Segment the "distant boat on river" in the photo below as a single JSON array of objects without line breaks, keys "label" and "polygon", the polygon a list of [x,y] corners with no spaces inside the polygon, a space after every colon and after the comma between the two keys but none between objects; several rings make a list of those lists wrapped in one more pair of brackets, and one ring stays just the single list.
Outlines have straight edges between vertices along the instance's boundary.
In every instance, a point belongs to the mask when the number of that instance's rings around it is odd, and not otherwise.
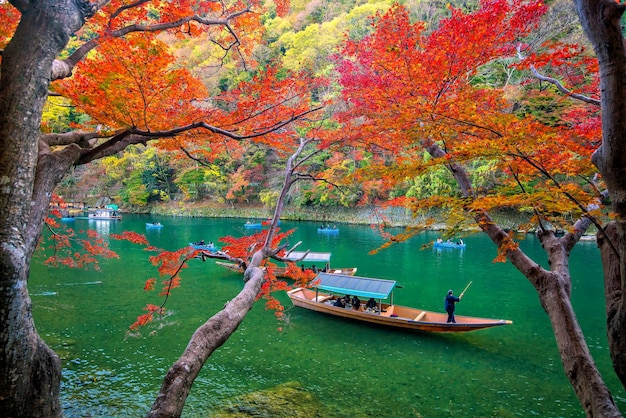
[{"label": "distant boat on river", "polygon": [[[397,305],[394,305],[392,292],[396,285],[396,281],[364,277],[320,273],[311,283],[310,288],[297,288],[286,292],[294,305],[306,309],[331,315],[389,327],[430,332],[465,332],[498,326],[512,324],[511,320],[495,319],[455,315],[456,323],[447,323],[448,314]],[[340,297],[335,294],[357,296],[366,299],[372,298],[378,301],[375,307],[367,309],[364,300],[357,309],[351,306],[342,307],[334,306],[335,301]],[[389,304],[381,301],[388,299],[392,295]]]},{"label": "distant boat on river", "polygon": [[439,240],[434,242],[434,248],[449,248],[464,249],[466,248],[466,244],[461,241],[457,242],[447,241],[439,241]]},{"label": "distant boat on river", "polygon": [[149,223],[146,223],[146,228],[150,229],[151,228],[162,228],[163,226],[164,225],[159,222],[153,222]]},{"label": "distant boat on river", "polygon": [[326,226],[322,227],[318,227],[317,230],[318,233],[329,234],[339,234],[339,229],[334,226],[330,227],[331,226]]},{"label": "distant boat on river", "polygon": [[102,208],[88,208],[88,214],[87,219],[92,220],[121,220],[122,216],[118,213],[118,206],[114,204],[110,204]]},{"label": "distant boat on river", "polygon": [[252,222],[248,221],[244,224],[244,228],[257,229],[261,229],[263,225],[262,224],[261,222]]},{"label": "distant boat on river", "polygon": [[188,245],[197,250],[201,250],[210,252],[214,252],[218,251],[218,249],[214,244],[213,242],[209,242],[208,244],[205,244],[204,240],[201,241],[193,242],[188,243],[190,244]]}]

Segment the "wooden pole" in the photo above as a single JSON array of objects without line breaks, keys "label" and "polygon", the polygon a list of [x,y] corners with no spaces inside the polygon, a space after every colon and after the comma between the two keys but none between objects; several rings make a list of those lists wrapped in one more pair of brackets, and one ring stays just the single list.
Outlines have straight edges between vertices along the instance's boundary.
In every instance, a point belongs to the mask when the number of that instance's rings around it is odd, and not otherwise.
[{"label": "wooden pole", "polygon": [[461,293],[459,297],[460,298],[462,298],[465,293],[471,285],[473,282],[474,281],[470,281],[465,288]]}]

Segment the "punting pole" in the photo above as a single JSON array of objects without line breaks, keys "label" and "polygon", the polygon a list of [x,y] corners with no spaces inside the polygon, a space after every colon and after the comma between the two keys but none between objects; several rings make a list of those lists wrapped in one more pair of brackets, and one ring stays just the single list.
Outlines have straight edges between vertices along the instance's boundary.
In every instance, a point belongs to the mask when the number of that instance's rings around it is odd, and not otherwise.
[{"label": "punting pole", "polygon": [[462,298],[465,293],[471,285],[473,282],[474,281],[470,281],[465,288],[461,293],[459,297],[460,298]]}]

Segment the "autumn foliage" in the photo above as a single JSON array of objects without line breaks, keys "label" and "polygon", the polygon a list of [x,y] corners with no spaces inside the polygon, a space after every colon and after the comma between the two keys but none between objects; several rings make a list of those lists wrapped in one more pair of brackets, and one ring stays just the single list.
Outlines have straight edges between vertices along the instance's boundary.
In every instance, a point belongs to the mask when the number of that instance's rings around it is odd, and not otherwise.
[{"label": "autumn foliage", "polygon": [[[451,226],[475,221],[461,215],[476,210],[511,208],[535,214],[533,219],[565,224],[561,214],[580,215],[597,197],[596,188],[591,186],[596,171],[589,158],[597,146],[598,118],[577,122],[582,111],[587,116],[595,110],[569,107],[571,125],[550,125],[523,114],[512,112],[519,89],[496,80],[488,84],[483,81],[481,69],[500,60],[508,60],[523,66],[558,71],[559,66],[574,60],[592,69],[591,62],[572,49],[548,44],[532,55],[525,47],[524,38],[536,27],[547,8],[543,2],[491,1],[481,3],[481,8],[472,14],[450,7],[451,16],[430,31],[421,23],[412,23],[405,8],[398,5],[373,19],[374,33],[359,41],[348,40],[336,60],[347,110],[336,116],[343,125],[342,133],[355,141],[368,143],[374,151],[372,167],[354,174],[364,181],[381,180],[381,189],[399,187],[409,178],[428,175],[441,166],[450,167],[454,164],[469,168],[487,167],[496,177],[490,188],[482,188],[479,183],[461,186],[461,192],[418,199],[398,198],[390,202],[400,205],[410,204],[416,210],[435,208],[449,213]],[[579,78],[577,84],[593,90],[595,81]],[[425,150],[431,155],[423,157]]]}]

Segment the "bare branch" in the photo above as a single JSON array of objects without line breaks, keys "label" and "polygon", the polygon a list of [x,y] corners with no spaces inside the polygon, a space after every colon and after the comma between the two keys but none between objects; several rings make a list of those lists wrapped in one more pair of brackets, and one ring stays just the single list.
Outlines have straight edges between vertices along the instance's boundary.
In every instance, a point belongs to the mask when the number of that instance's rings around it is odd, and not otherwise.
[{"label": "bare branch", "polygon": [[[554,85],[559,91],[565,95],[584,102],[598,106],[600,106],[601,103],[599,99],[595,99],[581,94],[575,93],[563,86],[560,81],[554,78],[550,77],[540,74],[538,70],[532,65],[529,66],[532,74],[539,80],[542,81],[547,82]],[[517,53],[520,60],[525,60],[521,52],[521,45],[518,45],[517,49]]]}]

